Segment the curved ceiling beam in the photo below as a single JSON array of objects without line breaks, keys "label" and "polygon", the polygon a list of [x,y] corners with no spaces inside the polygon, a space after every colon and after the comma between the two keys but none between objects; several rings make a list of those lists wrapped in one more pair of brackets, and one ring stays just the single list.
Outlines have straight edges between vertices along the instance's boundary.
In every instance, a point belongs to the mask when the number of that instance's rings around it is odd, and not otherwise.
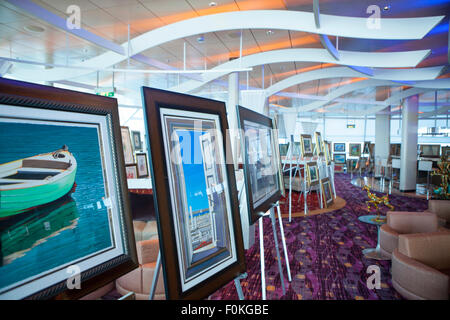
[{"label": "curved ceiling beam", "polygon": [[[414,67],[430,53],[430,50],[425,50],[402,52],[362,52],[340,51],[340,59],[338,62],[324,49],[301,49],[287,49],[268,51],[247,56],[224,63],[212,69],[215,70],[226,69],[245,68],[274,63],[291,62],[296,61],[307,62],[330,63],[338,63],[344,65],[354,65],[366,67],[394,68],[409,67]],[[227,74],[227,71],[222,73],[212,73],[203,75],[203,82],[191,80],[183,83],[178,86],[174,86],[170,90],[181,92],[189,92],[199,88],[207,83],[223,76]]]},{"label": "curved ceiling beam", "polygon": [[376,106],[365,110],[353,112],[349,113],[349,115],[358,116],[363,116],[368,115],[375,114],[383,110],[390,105],[396,103],[400,103],[401,100],[417,94],[421,94],[432,90],[424,88],[409,88],[411,89],[404,90],[395,94],[389,98],[384,101],[385,106]]},{"label": "curved ceiling beam", "polygon": [[[321,22],[320,29],[316,27],[314,13],[284,10],[250,10],[248,11],[236,11],[203,16],[181,21],[152,30],[136,37],[121,45],[126,53],[132,56],[159,45],[175,40],[199,34],[229,30],[248,29],[275,29],[288,30],[355,38],[374,39],[421,39],[436,25],[444,18],[444,16],[413,18],[398,18],[380,19],[382,27],[372,29],[367,27],[367,18],[346,17],[329,15],[320,15]],[[108,52],[75,65],[84,68],[98,68],[99,70],[107,68],[126,60],[129,56],[113,52]],[[68,70],[63,68],[59,69],[42,70],[40,78],[33,80],[50,81],[55,81],[67,79],[69,74],[71,78],[91,73],[86,70]]]},{"label": "curved ceiling beam", "polygon": [[[266,96],[269,97],[292,86],[311,81],[328,78],[353,77],[358,77],[365,76],[358,72],[346,67],[332,67],[323,69],[301,73],[287,78],[274,84],[266,89]],[[374,69],[374,75],[369,78],[380,80],[404,80],[409,81],[435,79],[441,72],[444,66],[437,67],[412,69]],[[421,81],[416,83],[426,83],[428,82]],[[450,83],[450,79],[442,79],[443,80],[448,80]],[[432,82],[436,81],[441,79],[437,79]]]},{"label": "curved ceiling beam", "polygon": [[388,81],[385,81],[373,79],[368,79],[370,80],[365,80],[349,84],[349,85],[342,86],[338,89],[334,90],[325,96],[326,100],[320,101],[316,101],[297,108],[299,112],[307,112],[312,111],[325,105],[331,102],[335,99],[353,91],[367,88],[371,87],[392,85],[392,83]]},{"label": "curved ceiling beam", "polygon": [[408,86],[426,88],[438,90],[446,89],[450,89],[450,78],[445,78],[443,79],[436,79],[432,81],[419,81],[405,82],[399,81],[400,83]]}]

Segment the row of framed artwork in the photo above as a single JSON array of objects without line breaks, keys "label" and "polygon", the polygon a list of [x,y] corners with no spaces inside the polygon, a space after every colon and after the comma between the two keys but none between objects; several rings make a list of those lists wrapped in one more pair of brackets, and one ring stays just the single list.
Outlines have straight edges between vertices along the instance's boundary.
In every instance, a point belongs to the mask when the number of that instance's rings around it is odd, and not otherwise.
[{"label": "row of framed artwork", "polygon": [[[362,155],[360,154],[367,154],[372,156],[374,151],[374,144],[366,141],[363,146],[362,153],[361,152],[361,143],[349,143],[349,151],[348,153],[350,157],[358,157]],[[346,143],[335,143],[333,144],[334,148],[334,153],[345,153],[346,151]]]},{"label": "row of framed artwork", "polygon": [[313,161],[306,163],[306,171],[305,169],[306,174],[305,178],[309,186],[313,186],[320,185],[323,197],[324,203],[326,208],[330,207],[334,203],[334,198],[330,179],[327,177],[320,179],[319,168],[317,162]]},{"label": "row of framed artwork", "polygon": [[125,126],[121,126],[121,134],[124,157],[126,172],[127,179],[136,179],[149,177],[149,171],[148,164],[147,153],[138,151],[143,151],[143,144],[141,139],[141,135],[140,131],[132,131],[130,132],[129,128]]}]

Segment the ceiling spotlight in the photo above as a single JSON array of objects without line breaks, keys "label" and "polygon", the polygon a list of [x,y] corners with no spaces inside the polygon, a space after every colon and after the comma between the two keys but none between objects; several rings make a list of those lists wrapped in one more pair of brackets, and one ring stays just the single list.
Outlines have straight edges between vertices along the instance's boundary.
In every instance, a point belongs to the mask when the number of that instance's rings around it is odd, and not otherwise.
[{"label": "ceiling spotlight", "polygon": [[45,30],[45,28],[40,26],[34,25],[28,25],[24,26],[24,29],[29,32],[32,33],[36,34],[40,34],[44,32]]},{"label": "ceiling spotlight", "polygon": [[205,39],[204,36],[201,36],[197,38],[197,42],[200,43],[204,43]]},{"label": "ceiling spotlight", "polygon": [[214,7],[218,5],[217,4],[216,2],[210,2],[209,5],[210,7]]},{"label": "ceiling spotlight", "polygon": [[269,36],[273,35],[274,33],[275,32],[271,30],[267,30],[269,31],[266,31],[266,34]]},{"label": "ceiling spotlight", "polygon": [[383,7],[384,12],[385,11],[389,11],[391,7],[390,5],[387,5]]}]

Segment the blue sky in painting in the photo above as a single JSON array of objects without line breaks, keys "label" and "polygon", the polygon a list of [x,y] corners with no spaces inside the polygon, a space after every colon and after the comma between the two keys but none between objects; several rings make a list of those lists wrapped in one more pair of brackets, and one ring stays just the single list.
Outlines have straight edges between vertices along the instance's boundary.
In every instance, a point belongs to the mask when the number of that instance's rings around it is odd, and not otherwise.
[{"label": "blue sky in painting", "polygon": [[192,210],[195,211],[202,209],[207,209],[209,208],[206,190],[206,186],[200,142],[200,136],[204,134],[204,132],[189,130],[176,130],[176,132],[179,136],[183,166],[183,168],[185,179],[188,206],[192,206]]}]

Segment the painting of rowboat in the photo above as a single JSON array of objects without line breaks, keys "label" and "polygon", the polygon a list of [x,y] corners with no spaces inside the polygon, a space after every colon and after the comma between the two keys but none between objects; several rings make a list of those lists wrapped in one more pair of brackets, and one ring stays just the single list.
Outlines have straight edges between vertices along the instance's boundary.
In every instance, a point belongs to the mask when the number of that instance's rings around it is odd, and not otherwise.
[{"label": "painting of rowboat", "polygon": [[51,122],[4,118],[0,117],[0,282],[0,295],[22,284],[81,259],[111,247],[113,243],[111,226],[108,216],[109,210],[104,200],[108,197],[102,165],[103,159],[99,129],[95,125],[79,123]]}]

